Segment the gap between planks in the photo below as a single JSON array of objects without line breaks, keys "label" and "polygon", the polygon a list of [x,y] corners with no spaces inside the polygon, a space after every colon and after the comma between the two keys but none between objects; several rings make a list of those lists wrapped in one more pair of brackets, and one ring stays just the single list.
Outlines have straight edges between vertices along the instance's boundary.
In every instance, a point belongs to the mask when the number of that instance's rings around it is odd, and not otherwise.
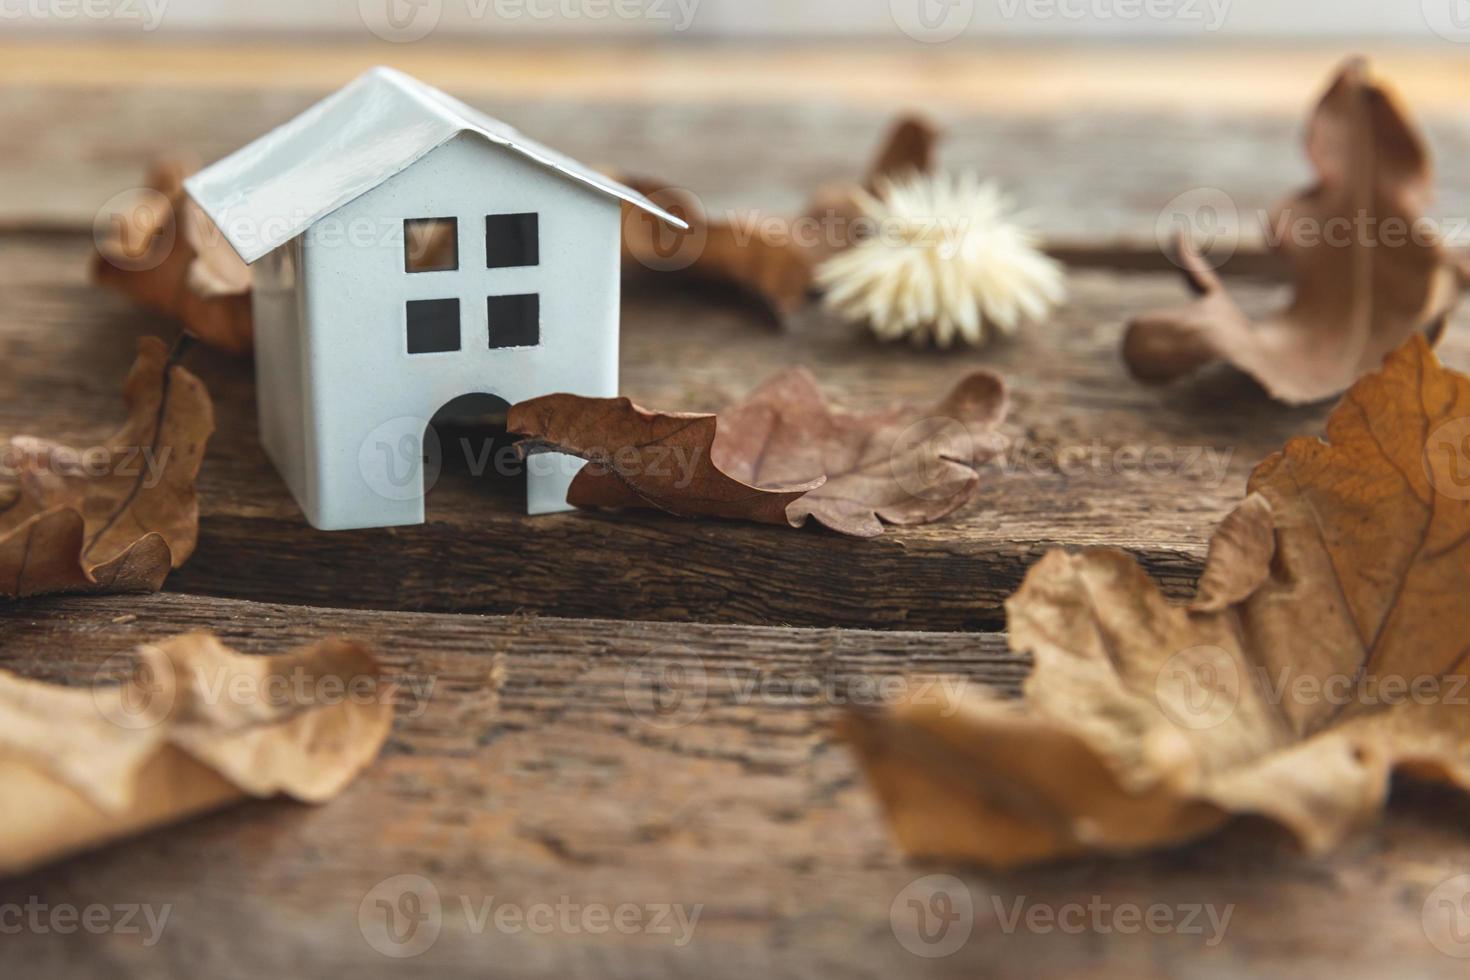
[{"label": "gap between planks", "polygon": [[[740,309],[686,291],[636,287],[624,296],[623,389],[641,404],[672,410],[715,411],[790,364],[808,364],[835,401],[858,409],[904,399],[922,404],[972,369],[995,370],[1011,386],[1013,409],[1005,429],[1016,449],[982,471],[979,495],[970,507],[935,525],[890,529],[879,540],[859,541],[824,532],[670,518],[658,514],[525,516],[517,487],[448,466],[428,500],[430,521],[422,527],[327,534],[309,528],[257,443],[252,365],[196,347],[187,362],[212,392],[218,423],[200,478],[201,519],[199,551],[167,584],[181,593],[320,606],[449,612],[526,612],[578,618],[960,632],[1002,629],[1005,603],[1033,563],[1053,546],[1111,546],[1130,552],[1175,599],[1191,595],[1215,526],[1242,497],[1251,467],[1295,436],[1319,436],[1330,405],[1284,409],[1235,372],[1221,371],[1169,388],[1149,388],[1131,380],[1116,354],[1124,320],[1136,312],[1180,303],[1187,293],[1174,275],[1080,270],[1072,275],[1073,301],[1050,321],[992,349],[941,354],[884,347],[811,307],[780,331]],[[0,435],[37,434],[82,446],[111,432],[120,416],[119,386],[139,337],[178,329],[85,281],[90,236],[0,236],[0,353],[11,370],[10,397],[0,408]],[[1125,470],[1111,453],[1152,447],[1168,452],[1177,465],[1155,474]],[[1231,288],[1248,311],[1279,300],[1279,287],[1236,279]],[[1448,333],[1442,353],[1452,366],[1470,366],[1463,311]],[[1101,470],[1086,461],[1078,472],[1059,466],[1062,452],[1108,452]],[[1218,471],[1204,469],[1205,451],[1218,454]]]}]

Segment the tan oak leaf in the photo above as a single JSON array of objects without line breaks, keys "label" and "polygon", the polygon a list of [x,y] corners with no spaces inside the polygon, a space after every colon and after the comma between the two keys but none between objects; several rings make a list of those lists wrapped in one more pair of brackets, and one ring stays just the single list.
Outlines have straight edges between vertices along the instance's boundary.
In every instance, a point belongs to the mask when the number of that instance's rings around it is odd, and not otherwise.
[{"label": "tan oak leaf", "polygon": [[1001,867],[1086,854],[1129,853],[1194,840],[1241,814],[1264,818],[1285,827],[1307,852],[1324,852],[1379,815],[1395,771],[1470,787],[1470,396],[1470,377],[1442,368],[1425,339],[1416,337],[1346,395],[1329,420],[1326,440],[1298,438],[1254,472],[1248,497],[1217,531],[1195,601],[1187,606],[1172,605],[1130,556],[1114,551],[1052,552],[1036,565],[1007,607],[1011,647],[1036,658],[1022,704],[1000,703],[981,691],[910,700],[888,712],[850,716],[844,724],[903,846],[913,854],[967,859]]},{"label": "tan oak leaf", "polygon": [[1423,333],[1436,343],[1461,294],[1461,274],[1422,215],[1432,196],[1431,164],[1424,140],[1387,88],[1371,79],[1365,62],[1356,59],[1344,66],[1315,110],[1307,131],[1307,152],[1319,178],[1315,185],[1278,206],[1270,221],[1271,242],[1294,274],[1296,294],[1288,308],[1255,322],[1234,303],[1221,281],[1185,235],[1179,242],[1180,263],[1198,299],[1184,308],[1139,316],[1128,328],[1122,353],[1134,375],[1147,382],[1166,383],[1219,360],[1231,363],[1259,381],[1275,399],[1289,403],[1306,403],[1336,397],[1414,334]]},{"label": "tan oak leaf", "polygon": [[993,374],[979,371],[965,378],[935,405],[919,408],[904,404],[865,414],[830,407],[810,371],[797,367],[772,379],[742,402],[721,413],[721,436],[714,445],[714,460],[722,469],[755,486],[777,486],[825,480],[788,507],[788,517],[798,526],[810,518],[835,531],[859,537],[881,536],[884,524],[909,525],[931,523],[952,514],[971,501],[980,488],[979,467],[1004,452],[1006,442],[997,430],[1008,412],[1008,395],[1003,382]]},{"label": "tan oak leaf", "polygon": [[723,216],[711,215],[697,194],[650,178],[618,174],[617,179],[645,194],[687,222],[689,230],[675,229],[631,207],[624,207],[623,240],[625,269],[677,274],[701,283],[733,286],[760,298],[779,320],[791,316],[805,305],[813,285],[814,270],[821,261],[855,242],[854,223],[864,218],[857,191],[875,192],[882,178],[907,176],[931,170],[939,132],[919,117],[903,117],[894,124],[862,183],[835,184],[817,189],[804,214],[795,216],[749,211]]},{"label": "tan oak leaf", "polygon": [[568,504],[594,508],[651,508],[682,517],[706,517],[786,524],[786,509],[813,486],[760,489],[729,475],[715,463],[712,448],[718,437],[715,415],[649,412],[624,398],[599,399],[556,393],[513,406],[507,416],[508,431],[528,437],[522,451],[551,450],[585,459],[590,463],[577,474],[568,490]]},{"label": "tan oak leaf", "polygon": [[393,690],[366,647],[344,640],[331,640],[279,657],[246,656],[230,651],[212,635],[198,632],[140,648],[134,673],[121,684],[85,689],[45,684],[0,671],[0,874],[13,874],[80,850],[194,816],[246,798],[285,795],[306,803],[323,803],[338,794],[377,756],[393,722]]},{"label": "tan oak leaf", "polygon": [[18,493],[0,509],[0,597],[12,598],[58,592],[118,592],[158,590],[170,571],[190,559],[198,538],[198,504],[195,484],[214,423],[213,405],[201,381],[173,361],[161,340],[147,337],[139,342],[139,355],[123,387],[129,417],[124,427],[99,446],[78,450],[35,438],[15,438],[5,449],[7,464],[18,472]]},{"label": "tan oak leaf", "polygon": [[179,320],[192,335],[211,346],[240,356],[254,349],[251,301],[252,274],[211,221],[185,193],[182,182],[195,168],[191,162],[167,158],[153,164],[146,181],[146,190],[133,205],[110,217],[112,223],[98,242],[92,268],[94,280],[124,293],[142,306]]},{"label": "tan oak leaf", "polygon": [[980,371],[964,379],[942,400],[927,407],[899,406],[865,414],[829,407],[812,374],[798,367],[773,378],[744,401],[715,416],[650,412],[623,399],[593,399],[559,393],[512,407],[507,428],[531,439],[528,447],[566,453],[592,462],[573,481],[567,498],[573,505],[592,508],[651,508],[686,517],[711,517],[800,526],[810,518],[833,530],[860,538],[881,535],[885,524],[924,524],[950,515],[973,499],[981,482],[976,469],[1003,451],[1006,445],[997,430],[1007,412],[1007,392],[999,377]]}]

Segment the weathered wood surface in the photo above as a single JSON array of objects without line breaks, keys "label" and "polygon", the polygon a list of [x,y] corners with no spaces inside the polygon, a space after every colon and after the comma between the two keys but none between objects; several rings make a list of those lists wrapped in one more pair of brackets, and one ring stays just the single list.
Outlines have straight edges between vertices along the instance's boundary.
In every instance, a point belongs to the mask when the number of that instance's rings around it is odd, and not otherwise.
[{"label": "weathered wood surface", "polygon": [[[831,535],[644,516],[523,518],[513,483],[475,480],[452,464],[431,497],[426,527],[330,536],[309,530],[257,445],[250,366],[198,349],[188,359],[216,397],[220,425],[203,472],[201,550],[157,598],[37,600],[0,607],[0,667],[60,682],[89,683],[134,645],[187,629],[213,629],[244,651],[268,653],[335,631],[371,637],[403,687],[396,729],[383,759],[325,808],[255,802],[0,883],[0,906],[173,905],[164,941],[145,949],[138,936],[0,932],[0,977],[676,976],[1463,976],[1465,966],[1428,942],[1422,912],[1437,887],[1470,869],[1470,802],[1452,794],[1408,787],[1386,819],[1327,860],[1301,860],[1275,836],[1245,825],[1197,846],[1132,862],[1079,862],[1007,876],[910,865],[895,850],[849,756],[829,735],[837,705],[886,681],[935,675],[1015,693],[1027,665],[1004,650],[1002,601],[1051,544],[1126,547],[1176,596],[1192,590],[1210,530],[1239,497],[1251,466],[1290,436],[1318,434],[1327,407],[1284,411],[1228,370],[1163,391],[1134,384],[1116,357],[1122,322],[1135,311],[1179,302],[1185,291],[1151,251],[1158,209],[1183,189],[1223,186],[1247,214],[1303,179],[1296,111],[1071,109],[975,115],[959,100],[936,111],[954,129],[946,159],[1004,178],[1055,243],[1092,267],[1073,276],[1073,303],[1052,322],[995,351],[945,356],[877,346],[811,310],[780,333],[748,310],[682,292],[631,291],[624,314],[624,389],[657,408],[716,409],[790,363],[808,363],[836,398],[860,406],[931,396],[971,368],[994,368],[1014,386],[1014,454],[987,472],[982,497],[954,521],[858,543]],[[91,215],[160,151],[189,148],[210,159],[293,114],[320,91],[153,88],[129,85],[6,86],[0,116],[0,439],[23,431],[82,444],[108,433],[119,417],[118,389],[138,336],[173,328],[85,282]],[[815,182],[853,172],[895,105],[583,101],[492,96],[492,83],[460,89],[486,108],[582,157],[656,173],[703,190],[712,206],[794,207]],[[670,934],[476,928],[490,898],[499,906],[703,905],[691,942],[680,948]],[[427,877],[443,899],[442,934],[431,950],[408,961],[384,957],[363,937],[361,910],[377,884],[401,874]],[[1115,916],[1073,931],[1005,928],[1012,912],[1101,906],[1234,909],[1222,942],[1196,932],[1123,933]],[[914,921],[902,889],[928,873],[956,874],[974,906],[974,932],[953,957],[929,960],[904,950]],[[1470,132],[1442,106],[1427,119],[1442,162],[1463,159]],[[1470,214],[1470,171],[1445,162],[1439,215]],[[1470,368],[1470,336],[1462,313],[1441,352],[1453,366]],[[1280,299],[1280,286],[1239,278],[1231,286],[1254,309]],[[1169,453],[1157,473],[1115,461],[1119,449]],[[1228,455],[1218,480],[1204,451]]]},{"label": "weathered wood surface", "polygon": [[[0,667],[68,684],[115,676],[133,645],[191,629],[212,628],[241,650],[266,654],[339,631],[372,638],[400,687],[398,721],[384,756],[337,800],[317,810],[281,801],[253,802],[0,883],[0,907],[141,903],[173,906],[160,943],[144,948],[145,936],[21,933],[0,938],[0,974],[20,978],[216,976],[366,977],[413,976],[639,977],[734,976],[972,977],[1185,976],[1463,977],[1463,962],[1441,955],[1425,938],[1420,914],[1431,892],[1470,863],[1470,801],[1420,789],[1402,795],[1388,819],[1328,860],[1300,860],[1278,839],[1244,826],[1204,844],[1134,862],[1085,862],[1005,876],[908,865],[894,850],[849,755],[831,739],[829,723],[839,701],[872,699],[875,682],[942,673],[949,683],[989,683],[1011,691],[1025,669],[996,636],[775,629],[338,611],[165,595],[139,600],[44,599],[0,608]],[[975,910],[974,933],[952,957],[930,960],[905,951],[889,915],[907,884],[931,873],[956,873]],[[390,959],[369,944],[378,898],[396,898],[400,874],[427,878],[443,902],[438,940],[417,959]],[[1194,931],[1135,932],[1112,912],[1062,912],[1086,924],[1079,932],[1005,927],[1013,908],[1063,909],[1167,907],[1177,922],[1203,904],[1231,917],[1217,942],[1201,912]],[[581,909],[627,904],[702,907],[688,943],[659,932],[593,934],[579,926]],[[487,901],[517,909],[575,904],[571,928],[477,927]],[[899,931],[912,941],[911,910],[899,902]],[[404,952],[427,940],[404,922]]]},{"label": "weathered wood surface", "polygon": [[[1219,207],[1227,198],[1240,216],[1244,248],[1261,247],[1265,210],[1312,178],[1302,146],[1302,126],[1317,91],[1292,91],[1298,102],[1271,115],[1222,107],[1203,97],[1197,105],[1155,112],[1114,106],[979,115],[956,100],[912,103],[692,103],[663,99],[602,103],[495,95],[495,73],[489,68],[482,81],[456,87],[470,102],[581,160],[655,176],[697,192],[714,213],[734,208],[798,214],[812,190],[825,182],[852,178],[860,171],[898,110],[925,110],[946,128],[940,161],[951,170],[970,169],[999,181],[1051,243],[1086,250],[1157,251],[1161,216],[1181,194],[1212,188],[1208,203]],[[0,109],[0,226],[88,227],[109,197],[136,186],[149,163],[161,153],[192,153],[205,163],[220,158],[289,119],[333,89],[211,88],[204,94],[187,89],[88,86],[63,88],[7,86]],[[1433,214],[1463,243],[1470,243],[1470,169],[1458,163],[1470,157],[1470,126],[1461,114],[1438,107],[1423,116],[1439,169]],[[1170,241],[1175,226],[1165,217],[1161,238]],[[1327,84],[1330,60],[1317,84]]]},{"label": "weathered wood surface", "polygon": [[[926,401],[970,370],[989,367],[1013,387],[1012,453],[985,471],[980,499],[953,520],[918,528],[892,528],[878,541],[854,541],[815,529],[799,531],[644,515],[525,517],[515,482],[471,479],[456,437],[446,439],[446,472],[428,498],[430,522],[421,528],[329,534],[310,530],[257,443],[252,366],[199,349],[189,357],[216,400],[219,424],[201,478],[201,541],[197,557],[169,581],[172,590],[265,601],[441,611],[531,612],[579,617],[948,630],[999,627],[1005,599],[1048,547],[1104,545],[1129,549],[1177,596],[1193,589],[1213,526],[1240,500],[1250,468],[1295,435],[1318,436],[1328,406],[1290,410],[1271,403],[1249,380],[1225,370],[1173,388],[1153,389],[1132,381],[1116,354],[1123,322],[1131,313],[1180,301],[1185,290],[1171,275],[1088,271],[1073,276],[1073,303],[1052,321],[993,351],[940,354],[878,345],[812,308],[782,333],[746,310],[683,293],[630,293],[624,315],[624,391],[649,407],[713,411],[789,364],[809,364],[836,399],[860,407],[903,397]],[[86,283],[89,237],[62,234],[0,237],[0,355],[14,386],[0,407],[0,435],[30,433],[84,444],[109,432],[119,414],[118,388],[139,336],[175,328]],[[1443,347],[1449,364],[1470,367],[1470,334],[1461,315]],[[1263,306],[1278,299],[1279,289],[1240,281],[1237,292],[1248,305]]]}]

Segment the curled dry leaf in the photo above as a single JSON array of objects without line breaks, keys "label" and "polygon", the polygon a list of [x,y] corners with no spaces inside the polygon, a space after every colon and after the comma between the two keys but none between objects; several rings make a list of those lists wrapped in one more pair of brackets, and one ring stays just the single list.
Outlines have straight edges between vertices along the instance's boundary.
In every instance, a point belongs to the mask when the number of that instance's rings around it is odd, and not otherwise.
[{"label": "curled dry leaf", "polygon": [[972,500],[980,485],[976,468],[1003,451],[1006,443],[996,431],[1007,411],[1007,391],[1000,379],[983,371],[969,376],[938,404],[920,409],[906,405],[864,415],[830,408],[811,373],[797,367],[772,379],[742,402],[717,416],[649,412],[625,399],[592,399],[560,393],[512,407],[508,429],[531,438],[531,447],[568,453],[591,461],[572,482],[567,500],[577,506],[599,508],[652,508],[687,517],[711,517],[800,526],[810,518],[835,531],[859,537],[880,536],[884,523],[919,524],[944,518]]},{"label": "curled dry leaf", "polygon": [[854,224],[868,217],[863,204],[865,198],[882,195],[891,183],[934,173],[936,166],[937,147],[943,133],[926,119],[918,116],[904,116],[894,123],[860,185],[849,183],[835,183],[819,188],[808,208],[805,216],[832,224],[836,235],[816,246],[812,259],[817,263],[856,244],[861,236]]},{"label": "curled dry leaf", "polygon": [[1007,443],[997,430],[1008,410],[1008,395],[1002,379],[983,371],[968,376],[937,404],[922,408],[902,405],[871,413],[852,413],[829,406],[811,372],[797,367],[778,376],[721,415],[721,435],[713,447],[714,460],[722,468],[757,487],[826,480],[788,507],[788,517],[798,527],[810,518],[835,531],[863,538],[882,535],[884,523],[906,525],[929,523],[952,514],[973,499],[981,484],[977,468],[1004,452]]},{"label": "curled dry leaf", "polygon": [[599,399],[558,393],[518,404],[508,411],[507,429],[532,440],[522,450],[545,449],[576,456],[589,462],[574,479],[568,491],[568,503],[579,507],[652,508],[683,517],[710,517],[785,524],[787,507],[811,489],[812,485],[760,489],[728,475],[716,464],[711,448],[717,438],[715,415],[652,412],[638,407],[627,398]]},{"label": "curled dry leaf", "polygon": [[205,343],[232,354],[245,354],[252,350],[251,273],[210,220],[185,193],[182,181],[196,168],[180,160],[161,160],[153,165],[146,182],[148,190],[127,211],[109,216],[112,224],[98,241],[93,264],[93,279],[124,293],[145,307],[180,320],[189,332]]},{"label": "curled dry leaf", "polygon": [[140,649],[137,670],[124,684],[84,690],[48,685],[0,671],[0,873],[12,874],[73,852],[176,821],[246,798],[284,794],[303,802],[322,803],[338,794],[380,752],[393,718],[392,691],[369,652],[357,643],[333,639],[277,658],[237,655],[209,634],[191,634]]},{"label": "curled dry leaf", "polygon": [[116,592],[158,590],[171,569],[181,566],[192,554],[197,541],[198,505],[195,484],[213,423],[213,406],[201,381],[173,362],[161,341],[147,337],[139,343],[139,355],[123,387],[129,421],[101,446],[77,450],[32,438],[14,438],[6,449],[6,462],[19,473],[18,493],[0,512],[0,596],[12,598],[56,592]]},{"label": "curled dry leaf", "polygon": [[750,211],[723,217],[711,216],[696,194],[652,179],[618,174],[617,179],[660,203],[689,224],[689,231],[676,230],[634,208],[624,208],[623,239],[625,268],[684,274],[698,281],[736,286],[760,298],[781,320],[805,306],[817,263],[854,243],[852,224],[863,216],[857,199],[861,190],[876,192],[880,179],[930,171],[938,132],[929,123],[914,116],[897,121],[861,185],[833,185],[818,190],[804,215],[795,217]]},{"label": "curled dry leaf", "polygon": [[722,218],[712,218],[698,196],[686,189],[666,187],[661,181],[620,175],[617,179],[653,200],[689,224],[688,230],[676,229],[628,204],[623,207],[623,259],[624,269],[679,274],[705,284],[735,286],[760,299],[778,320],[794,314],[805,304],[812,279],[812,264],[804,249],[785,235],[773,240],[760,234],[762,216],[754,212]]},{"label": "curled dry leaf", "polygon": [[1131,558],[1115,551],[1052,552],[1039,563],[1007,606],[1012,647],[1036,657],[1023,705],[995,703],[981,693],[911,702],[878,716],[850,716],[844,724],[907,851],[1005,866],[1083,854],[1128,852],[1177,844],[1213,831],[1234,815],[1255,815],[1285,826],[1308,852],[1322,852],[1379,814],[1395,770],[1470,788],[1470,714],[1463,702],[1470,666],[1470,378],[1442,368],[1424,338],[1415,338],[1377,374],[1358,382],[1330,418],[1326,440],[1297,439],[1253,473],[1250,495],[1216,533],[1197,598],[1188,608],[1171,605]]},{"label": "curled dry leaf", "polygon": [[1290,403],[1313,402],[1338,395],[1418,331],[1436,342],[1460,294],[1459,271],[1421,216],[1431,196],[1431,168],[1424,140],[1387,89],[1369,78],[1366,64],[1356,59],[1344,67],[1317,108],[1307,131],[1307,150],[1320,182],[1279,206],[1271,219],[1272,243],[1293,268],[1297,296],[1288,308],[1254,324],[1229,297],[1218,277],[1185,236],[1179,246],[1182,267],[1198,299],[1185,308],[1142,316],[1129,325],[1123,355],[1134,375],[1148,382],[1165,383],[1216,361],[1227,361],[1257,379],[1276,399]]}]

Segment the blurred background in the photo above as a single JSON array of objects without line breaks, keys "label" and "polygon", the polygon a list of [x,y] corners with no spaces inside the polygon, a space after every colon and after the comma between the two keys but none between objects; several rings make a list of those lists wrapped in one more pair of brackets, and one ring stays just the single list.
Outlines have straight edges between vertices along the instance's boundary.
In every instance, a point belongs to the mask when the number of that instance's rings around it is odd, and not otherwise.
[{"label": "blurred background", "polygon": [[89,222],[102,202],[138,182],[151,159],[183,152],[206,162],[229,153],[375,64],[390,64],[444,88],[580,159],[698,189],[710,207],[800,208],[811,187],[860,169],[894,112],[921,110],[949,129],[944,163],[1000,179],[1053,244],[1156,255],[1156,225],[1178,195],[1224,188],[1246,212],[1264,207],[1310,175],[1300,150],[1300,123],[1335,68],[1347,55],[1367,54],[1425,125],[1443,168],[1440,203],[1449,214],[1470,214],[1470,182],[1453,178],[1470,150],[1470,130],[1460,123],[1470,78],[1470,0],[761,0],[69,0],[0,0],[0,225],[75,227]]},{"label": "blurred background", "polygon": [[434,21],[434,30],[465,37],[613,35],[700,39],[885,38],[898,26],[913,25],[923,32],[974,37],[1153,37],[1214,35],[1222,39],[1365,36],[1413,38],[1424,35],[1427,22],[1440,18],[1452,28],[1470,30],[1470,4],[1462,0],[1158,0],[311,0],[132,0],[2,0],[0,14],[16,29],[57,33],[133,32],[140,24],[119,8],[129,6],[151,23],[151,30],[172,34],[247,32],[264,36],[305,34],[350,37],[372,24],[406,37]]}]

